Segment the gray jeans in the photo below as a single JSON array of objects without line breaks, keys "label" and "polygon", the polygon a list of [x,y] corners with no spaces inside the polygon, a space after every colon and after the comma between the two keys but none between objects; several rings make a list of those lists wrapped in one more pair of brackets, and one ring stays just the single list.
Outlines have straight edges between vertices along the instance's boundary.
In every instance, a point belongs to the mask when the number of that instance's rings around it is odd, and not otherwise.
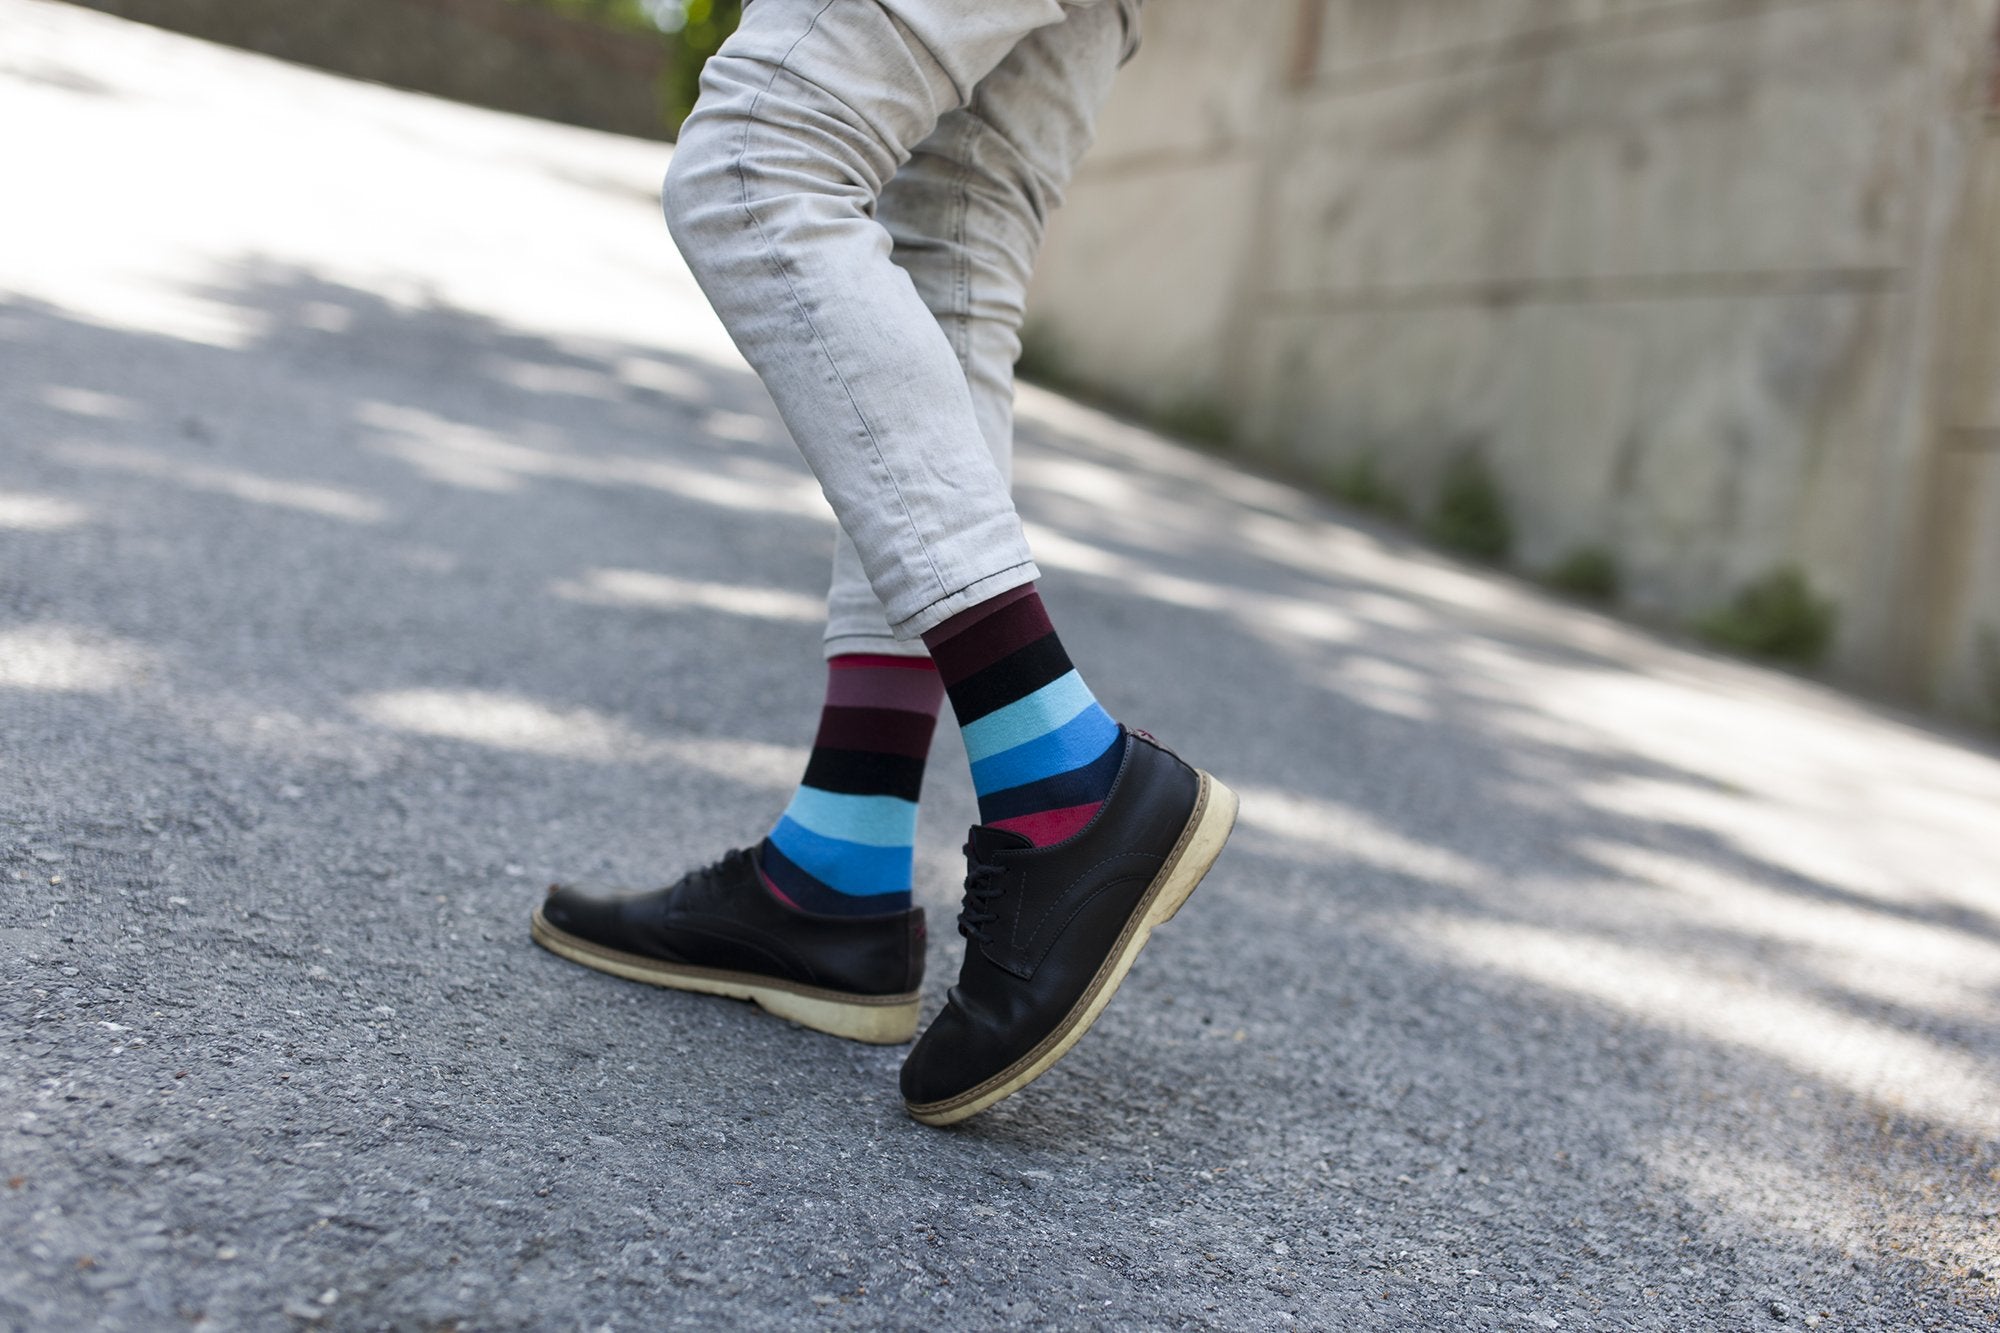
[{"label": "gray jeans", "polygon": [[839,519],[826,652],[919,653],[916,637],[960,610],[1039,577],[1010,497],[1013,372],[1028,280],[1047,220],[1086,147],[1115,70],[1135,47],[1137,0],[751,0],[738,30],[708,62],[667,175],[664,204],[673,238],[738,347],[762,379]]}]

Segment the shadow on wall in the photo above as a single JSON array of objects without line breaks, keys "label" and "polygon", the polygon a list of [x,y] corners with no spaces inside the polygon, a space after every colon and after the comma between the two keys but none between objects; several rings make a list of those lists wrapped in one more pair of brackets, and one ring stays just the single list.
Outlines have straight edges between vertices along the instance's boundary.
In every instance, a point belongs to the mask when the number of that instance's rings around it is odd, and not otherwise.
[{"label": "shadow on wall", "polygon": [[[2000,930],[1987,847],[2000,778],[1990,759],[1803,687],[1676,651],[1344,522],[1299,492],[1247,477],[1063,400],[1024,391],[1018,489],[1066,636],[1113,713],[1156,728],[1244,791],[1243,831],[1212,903],[1191,911],[1187,1024],[1137,1042],[1111,1029],[1078,1052],[1075,1077],[1131,1116],[1173,1105],[1201,1140],[1150,1149],[1296,1158],[1335,1268],[1355,1197],[1392,1197],[1400,1178],[1485,1164],[1508,1175],[1498,1209],[1468,1211],[1447,1250],[1476,1255],[1526,1224],[1568,1254],[1687,1232],[1720,1264],[1751,1251],[1818,1273],[1856,1256],[1897,1264],[1886,1236],[1921,1230],[1946,1299],[1985,1300],[1965,1272],[2000,1265],[1986,1211],[1940,1206],[1939,1192],[1993,1204],[2000,1125]],[[0,545],[32,556],[0,562],[0,699],[27,690],[155,727],[165,700],[188,728],[284,770],[342,772],[421,813],[423,784],[454,768],[571,803],[570,839],[673,801],[755,825],[797,774],[811,720],[829,516],[755,379],[739,367],[605,341],[555,339],[447,308],[404,305],[300,271],[249,264],[200,295],[249,313],[260,333],[236,349],[93,325],[40,305],[0,306],[19,479],[0,495]],[[1044,1139],[1066,1096],[1053,1078],[1042,1096],[975,1124],[974,1141]],[[1574,1218],[1544,1172],[1588,1172],[1600,1198],[1649,1201]],[[417,812],[368,833],[393,849],[444,836]],[[1715,1100],[1726,1086],[1799,1089],[1787,1108]],[[83,610],[57,590],[103,583],[106,561],[119,570],[110,601]],[[1856,1141],[1880,1164],[1873,1180],[1832,1174]],[[1568,1144],[1559,1167],[1518,1159],[1523,1142]],[[1164,1001],[1177,977],[1142,970],[1134,993]],[[581,855],[580,847],[532,845],[521,857]],[[401,893],[394,873],[349,890]],[[229,820],[231,794],[194,785]],[[956,775],[932,795],[970,804]],[[274,739],[255,717],[293,718]]]}]

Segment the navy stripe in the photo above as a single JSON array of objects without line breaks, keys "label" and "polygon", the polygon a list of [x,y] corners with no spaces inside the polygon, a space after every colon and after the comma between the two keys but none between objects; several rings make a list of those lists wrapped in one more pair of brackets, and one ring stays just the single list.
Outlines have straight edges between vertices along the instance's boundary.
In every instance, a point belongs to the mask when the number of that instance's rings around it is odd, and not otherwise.
[{"label": "navy stripe", "polygon": [[1025,815],[1091,803],[1105,798],[1123,760],[1126,737],[1121,729],[1099,757],[1082,767],[1028,784],[982,795],[978,798],[981,820],[988,824]]},{"label": "navy stripe", "polygon": [[764,872],[783,895],[803,911],[821,915],[871,915],[906,910],[908,902],[908,894],[849,895],[830,888],[791,861],[767,838],[760,847],[759,856]]},{"label": "navy stripe", "polygon": [[759,861],[763,871],[780,891],[797,903],[803,905],[802,895],[835,893],[791,860],[767,837],[759,848]]},{"label": "navy stripe", "polygon": [[925,767],[925,759],[876,752],[815,748],[811,753],[802,784],[825,791],[861,795],[887,795],[914,802],[919,800]]}]

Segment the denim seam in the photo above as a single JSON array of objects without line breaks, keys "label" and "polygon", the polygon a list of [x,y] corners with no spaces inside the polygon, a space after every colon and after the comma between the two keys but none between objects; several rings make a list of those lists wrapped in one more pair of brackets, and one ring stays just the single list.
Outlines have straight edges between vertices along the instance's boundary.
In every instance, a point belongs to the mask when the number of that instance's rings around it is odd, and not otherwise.
[{"label": "denim seam", "polygon": [[1035,562],[1030,559],[978,577],[919,608],[910,615],[902,618],[894,623],[898,625],[906,624],[920,616],[930,609],[959,595],[978,583],[1001,577],[1016,570],[1032,567]]},{"label": "denim seam", "polygon": [[971,266],[968,230],[971,207],[971,183],[973,172],[970,158],[978,132],[978,118],[976,112],[968,116],[956,164],[954,238],[954,303],[953,310],[958,354],[962,370],[969,383],[972,373],[970,274]]},{"label": "denim seam", "polygon": [[[932,572],[937,587],[946,583],[924,538],[895,474],[888,465],[874,431],[834,357],[831,347],[821,334],[750,200],[745,165],[750,135],[759,124],[758,111],[764,97],[780,76],[790,72],[787,65],[794,51],[816,29],[819,18],[838,0],[826,0],[808,25],[774,67],[765,88],[754,97],[745,118],[745,127],[732,168],[739,181],[742,206],[766,251],[768,261],[784,283],[812,339],[849,402],[877,466],[890,485],[903,512],[911,534]],[[925,606],[934,605],[953,594],[948,593]]]}]

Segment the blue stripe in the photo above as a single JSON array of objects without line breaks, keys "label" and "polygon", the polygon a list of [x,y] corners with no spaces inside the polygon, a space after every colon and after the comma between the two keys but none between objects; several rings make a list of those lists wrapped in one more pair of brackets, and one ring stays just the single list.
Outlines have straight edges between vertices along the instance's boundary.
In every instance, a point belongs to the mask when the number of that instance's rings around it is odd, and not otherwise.
[{"label": "blue stripe", "polygon": [[919,809],[914,802],[886,795],[861,795],[827,791],[809,786],[799,787],[784,815],[809,831],[834,839],[875,847],[911,847],[914,842]]},{"label": "blue stripe", "polygon": [[863,915],[908,909],[908,894],[893,891],[866,895],[849,895],[830,888],[794,864],[767,838],[760,847],[760,862],[764,872],[784,897],[806,912],[825,915]]},{"label": "blue stripe", "polygon": [[1024,744],[1067,724],[1097,700],[1077,672],[1072,670],[1031,693],[967,724],[961,731],[969,758],[975,763]]},{"label": "blue stripe", "polygon": [[889,848],[873,847],[829,837],[813,832],[788,817],[781,818],[768,838],[794,864],[830,888],[853,896],[908,892],[912,882],[912,849],[908,846]]},{"label": "blue stripe", "polygon": [[1117,723],[1095,702],[1065,725],[1043,736],[971,764],[976,792],[980,795],[1016,787],[1083,766],[1098,758],[1107,746],[1120,735]]},{"label": "blue stripe", "polygon": [[980,820],[989,823],[1043,811],[1070,807],[1105,799],[1115,782],[1124,758],[1126,744],[1122,731],[1096,759],[1086,766],[1018,787],[979,795]]}]

